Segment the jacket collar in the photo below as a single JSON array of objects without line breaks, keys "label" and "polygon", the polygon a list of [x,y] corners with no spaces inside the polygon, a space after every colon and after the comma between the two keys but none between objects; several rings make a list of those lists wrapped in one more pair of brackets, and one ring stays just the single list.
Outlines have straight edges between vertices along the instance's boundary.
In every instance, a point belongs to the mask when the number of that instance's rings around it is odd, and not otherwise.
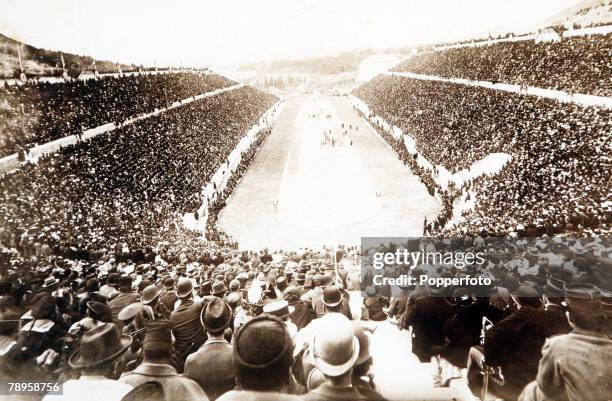
[{"label": "jacket collar", "polygon": [[135,374],[141,374],[151,376],[174,376],[178,375],[178,374],[174,367],[167,364],[159,364],[143,362],[132,372]]},{"label": "jacket collar", "polygon": [[357,390],[354,386],[348,387],[338,387],[332,386],[324,382],[322,385],[312,392],[314,392],[328,398],[335,399],[366,400]]},{"label": "jacket collar", "polygon": [[230,344],[224,339],[211,339],[213,338],[209,339],[203,344],[203,346],[211,344],[219,343]]}]

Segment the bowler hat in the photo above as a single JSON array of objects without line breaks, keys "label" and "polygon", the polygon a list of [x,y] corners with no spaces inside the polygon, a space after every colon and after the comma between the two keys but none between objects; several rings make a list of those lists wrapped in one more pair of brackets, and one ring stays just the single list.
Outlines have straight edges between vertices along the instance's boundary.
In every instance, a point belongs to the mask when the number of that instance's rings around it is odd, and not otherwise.
[{"label": "bowler hat", "polygon": [[87,281],[85,285],[85,290],[88,292],[95,292],[99,290],[99,283],[97,279],[93,278],[92,278],[88,280]]},{"label": "bowler hat", "polygon": [[216,296],[220,296],[224,294],[227,289],[224,282],[220,281],[216,281],[212,286],[212,292],[211,290],[212,295]]},{"label": "bowler hat", "polygon": [[90,313],[91,317],[98,320],[107,321],[111,321],[112,317],[111,310],[107,304],[95,301],[89,301],[86,305]]},{"label": "bowler hat", "polygon": [[180,277],[177,284],[177,296],[180,298],[184,298],[192,294],[193,290],[193,282],[189,279],[184,277]]},{"label": "bowler hat", "polygon": [[240,292],[234,291],[232,292],[231,292],[226,296],[225,300],[230,306],[230,307],[234,308],[238,306],[242,300],[242,295]]},{"label": "bowler hat", "polygon": [[343,296],[342,292],[341,292],[339,287],[335,285],[330,285],[324,289],[323,294],[323,301],[324,305],[331,308],[338,306],[342,302]]},{"label": "bowler hat", "polygon": [[345,316],[339,313],[330,313],[323,316],[320,320],[317,331],[312,339],[310,348],[315,361],[315,366],[326,375],[333,377],[339,376],[345,373],[351,369],[359,357],[359,342],[357,338],[354,334],[354,329],[349,319]]},{"label": "bowler hat", "polygon": [[170,290],[174,288],[174,279],[171,277],[166,277],[162,280],[162,284],[165,290]]},{"label": "bowler hat", "polygon": [[249,372],[265,370],[274,367],[282,368],[285,367],[289,369],[293,362],[292,358],[293,344],[285,325],[281,320],[268,314],[263,314],[252,319],[243,324],[236,334],[233,340],[233,355],[234,363],[238,371],[246,368]]},{"label": "bowler hat", "polygon": [[229,284],[229,290],[232,291],[236,291],[240,289],[240,283],[237,279],[233,279]]},{"label": "bowler hat", "polygon": [[230,307],[226,302],[219,298],[213,298],[202,310],[200,318],[201,324],[206,331],[212,333],[218,333],[228,327],[232,317],[232,312]]},{"label": "bowler hat", "polygon": [[125,335],[121,335],[116,325],[112,323],[106,323],[86,332],[81,339],[80,348],[71,355],[69,359],[69,365],[75,369],[79,369],[95,367],[118,358],[128,349],[132,342],[132,337]]},{"label": "bowler hat", "polygon": [[334,283],[334,279],[332,275],[328,273],[324,273],[326,274],[323,274],[320,285],[326,287]]}]

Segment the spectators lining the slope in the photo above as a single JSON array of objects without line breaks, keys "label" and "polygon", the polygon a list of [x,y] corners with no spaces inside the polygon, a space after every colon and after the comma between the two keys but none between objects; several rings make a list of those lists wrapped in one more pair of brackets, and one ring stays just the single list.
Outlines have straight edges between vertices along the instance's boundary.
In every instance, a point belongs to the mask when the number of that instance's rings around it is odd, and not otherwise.
[{"label": "spectators lining the slope", "polygon": [[165,74],[110,77],[84,80],[70,80],[58,83],[30,82],[23,85],[6,85],[0,89],[0,158],[26,148],[112,122],[122,122],[129,118],[161,108],[166,107],[177,101],[230,85],[235,82],[218,75],[187,72]]},{"label": "spectators lining the slope", "polygon": [[52,253],[71,258],[95,259],[97,253],[108,251],[117,252],[135,260],[143,260],[148,252],[146,247],[153,245],[169,232],[176,229],[175,225],[185,212],[195,211],[202,203],[201,190],[248,130],[276,100],[271,96],[247,87],[202,100],[123,127],[89,141],[70,146],[55,154],[45,157],[36,164],[26,164],[16,172],[8,174],[0,180],[0,210],[1,242],[8,247],[19,249],[26,258]]},{"label": "spectators lining the slope", "polygon": [[465,47],[422,53],[403,62],[392,70],[397,71],[407,71],[420,74],[433,75],[450,78],[462,78],[474,80],[515,84],[560,90],[568,92],[604,96],[612,96],[612,82],[610,78],[612,71],[611,55],[612,49],[612,34],[603,35],[590,35],[563,39],[559,42],[548,42],[522,41],[497,43],[485,46]]},{"label": "spectators lining the slope", "polygon": [[[498,174],[491,178],[483,176],[465,184],[461,190],[471,189],[476,195],[476,207],[465,214],[465,223],[450,231],[457,234],[486,232],[500,234],[521,230],[534,229],[540,234],[546,232],[551,234],[566,231],[582,231],[605,232],[610,229],[610,205],[605,202],[609,194],[605,193],[612,174],[607,157],[611,152],[612,121],[609,110],[595,107],[583,107],[553,100],[461,85],[396,77],[380,76],[356,90],[355,94],[367,103],[372,113],[383,117],[389,124],[397,126],[416,140],[417,149],[432,163],[446,167],[452,173],[467,168],[490,153],[505,152],[512,156],[511,162]],[[444,210],[444,218],[439,222],[436,232],[442,229],[450,217],[449,210]],[[415,165],[414,157],[403,150],[405,161]],[[435,185],[431,179],[423,178],[431,193]],[[397,149],[403,149],[403,139],[396,144]]]}]

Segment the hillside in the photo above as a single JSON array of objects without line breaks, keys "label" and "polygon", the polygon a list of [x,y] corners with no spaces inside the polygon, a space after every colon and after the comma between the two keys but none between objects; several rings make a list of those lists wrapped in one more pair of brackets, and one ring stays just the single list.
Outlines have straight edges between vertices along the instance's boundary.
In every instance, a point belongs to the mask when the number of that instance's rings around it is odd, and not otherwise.
[{"label": "hillside", "polygon": [[548,18],[540,25],[544,27],[555,26],[563,26],[567,28],[578,27],[585,27],[612,24],[612,0],[586,0],[578,4]]},{"label": "hillside", "polygon": [[[41,49],[28,45],[4,35],[0,33],[0,78],[13,78],[18,77],[20,72],[17,46],[21,54],[23,65],[26,75],[31,76],[49,76],[62,74],[60,52],[51,50]],[[76,76],[84,69],[91,69],[94,62],[92,57],[78,55],[67,53],[62,53],[66,67],[71,76]],[[117,71],[117,66],[114,62],[107,61],[95,60],[97,70],[102,73]],[[120,65],[123,71],[135,70],[138,67],[134,65]]]}]

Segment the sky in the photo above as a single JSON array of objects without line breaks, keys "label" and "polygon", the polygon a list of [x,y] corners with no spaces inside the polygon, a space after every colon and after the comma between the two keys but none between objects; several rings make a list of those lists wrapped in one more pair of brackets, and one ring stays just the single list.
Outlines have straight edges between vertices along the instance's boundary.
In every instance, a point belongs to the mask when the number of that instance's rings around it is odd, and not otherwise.
[{"label": "sky", "polygon": [[501,26],[512,28],[534,24],[579,2],[579,0],[292,0],[164,0],[0,0],[0,32],[37,47],[89,55],[99,59],[148,65],[225,66],[247,62],[305,58],[333,54],[340,51],[368,48],[386,48],[467,38],[488,33],[491,28]]}]

